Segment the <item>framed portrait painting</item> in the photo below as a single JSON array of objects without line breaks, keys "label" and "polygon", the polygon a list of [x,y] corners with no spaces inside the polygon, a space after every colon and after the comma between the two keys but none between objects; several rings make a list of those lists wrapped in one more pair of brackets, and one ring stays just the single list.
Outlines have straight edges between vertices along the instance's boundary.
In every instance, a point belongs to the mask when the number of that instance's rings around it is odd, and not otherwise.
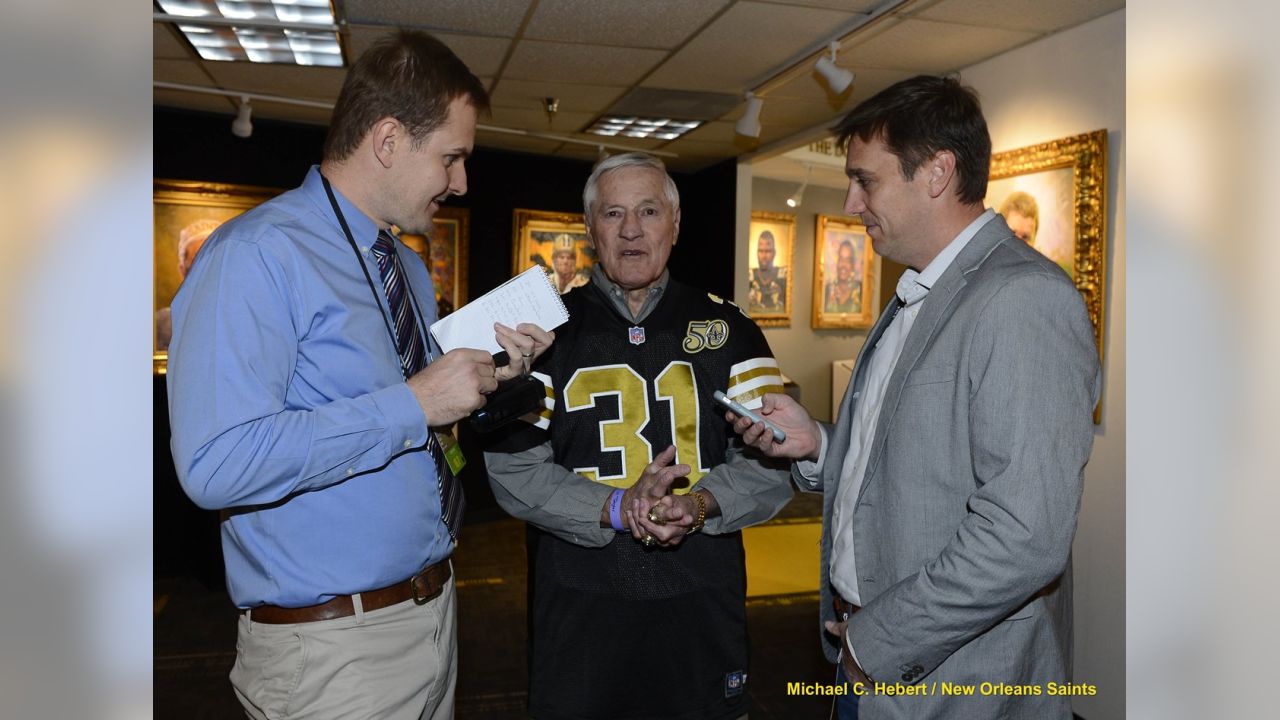
[{"label": "framed portrait painting", "polygon": [[542,266],[562,295],[589,282],[590,271],[596,260],[596,254],[588,239],[583,215],[576,213],[561,213],[522,209],[516,209],[513,220],[513,276],[535,265]]},{"label": "framed portrait painting", "polygon": [[433,232],[430,238],[421,235],[402,233],[399,238],[420,256],[430,272],[435,290],[438,317],[443,317],[468,302],[467,285],[469,250],[469,209],[445,206],[438,209],[433,222]]},{"label": "framed portrait painting", "polygon": [[224,222],[280,193],[277,189],[252,186],[172,180],[155,180],[153,194],[154,298],[153,349],[153,372],[163,375],[167,370],[168,348],[172,330],[170,306],[197,253],[211,233]]},{"label": "framed portrait painting", "polygon": [[813,305],[811,326],[815,329],[855,329],[872,327],[877,314],[879,256],[874,253],[871,240],[863,225],[850,218],[817,215],[816,222],[813,285]]},{"label": "framed portrait painting", "polygon": [[[1082,297],[1093,325],[1099,358],[1103,358],[1106,285],[1106,193],[1107,141],[1105,129],[993,154],[986,204],[1004,216],[1015,234],[1060,266],[1071,278]],[[1095,414],[1095,422],[1100,421],[1100,405]]]},{"label": "framed portrait painting", "polygon": [[791,316],[792,267],[794,254],[795,214],[752,211],[748,247],[748,286],[747,313],[762,327],[789,327]]}]

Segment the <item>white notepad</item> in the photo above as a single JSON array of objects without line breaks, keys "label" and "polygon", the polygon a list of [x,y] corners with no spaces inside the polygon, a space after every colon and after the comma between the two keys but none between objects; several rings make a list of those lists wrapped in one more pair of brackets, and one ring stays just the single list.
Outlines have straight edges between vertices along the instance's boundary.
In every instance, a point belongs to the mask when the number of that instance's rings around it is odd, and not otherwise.
[{"label": "white notepad", "polygon": [[527,270],[433,324],[429,330],[437,344],[446,352],[459,347],[479,349],[495,354],[503,350],[496,340],[493,324],[497,322],[512,328],[523,322],[536,324],[545,330],[551,330],[569,320],[569,314],[545,270],[536,265]]}]

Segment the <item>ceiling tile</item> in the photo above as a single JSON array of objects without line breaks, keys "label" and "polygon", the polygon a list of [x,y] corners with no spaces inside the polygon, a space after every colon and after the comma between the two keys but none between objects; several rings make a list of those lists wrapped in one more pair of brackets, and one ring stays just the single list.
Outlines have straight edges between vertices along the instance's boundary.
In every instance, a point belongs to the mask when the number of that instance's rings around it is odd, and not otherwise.
[{"label": "ceiling tile", "polygon": [[490,132],[481,130],[477,134],[477,146],[517,151],[550,154],[560,145],[560,141],[542,139],[524,136]]},{"label": "ceiling tile", "polygon": [[536,107],[526,108],[492,107],[491,117],[480,120],[482,124],[541,132],[566,133],[578,132],[596,117],[593,113],[559,111],[549,124],[545,111]]},{"label": "ceiling tile", "polygon": [[[776,123],[770,124],[763,124],[759,141],[760,144],[765,144],[790,137],[790,136],[799,134],[815,126],[816,123],[801,125],[792,125]],[[735,145],[739,142],[735,140]]]},{"label": "ceiling tile", "polygon": [[[496,74],[511,42],[509,39],[439,32],[434,35],[449,47],[470,69],[475,75],[491,75]],[[349,38],[349,58],[352,63],[380,38],[395,31],[393,27],[359,26],[351,28]]]},{"label": "ceiling tile", "polygon": [[884,2],[881,0],[768,0],[774,3],[787,5],[834,9],[862,13],[869,13]]},{"label": "ceiling tile", "polygon": [[914,70],[919,72],[942,73],[954,71],[1018,46],[1034,38],[1035,33],[986,27],[964,26],[923,20],[907,19],[855,43],[840,54],[845,67],[865,65],[881,68]]},{"label": "ceiling tile", "polygon": [[766,98],[761,111],[760,121],[763,126],[774,125],[790,125],[804,127],[810,127],[820,124],[833,124],[843,113],[824,102],[815,103],[798,100],[773,100]]},{"label": "ceiling tile", "polygon": [[418,0],[360,0],[346,3],[346,19],[351,24],[379,25],[481,34],[489,36],[514,37],[517,32],[530,4],[530,0],[434,0],[428,5]]},{"label": "ceiling tile", "polygon": [[702,142],[689,139],[681,138],[664,146],[662,150],[678,153],[682,156],[701,157],[710,157],[714,156],[725,157],[736,154],[737,149],[733,142]]},{"label": "ceiling tile", "polygon": [[1125,0],[1073,0],[1061,2],[1045,2],[1041,0],[942,0],[910,15],[922,19],[1044,33],[1072,27],[1126,6]]},{"label": "ceiling tile", "polygon": [[153,77],[155,81],[207,86],[209,85],[209,78],[200,67],[200,62],[195,60],[176,60],[154,59],[153,64]]},{"label": "ceiling tile", "polygon": [[659,50],[572,44],[525,40],[518,44],[505,70],[504,76],[517,79],[604,85],[634,83],[668,55]]},{"label": "ceiling tile", "polygon": [[674,142],[725,143],[731,143],[736,135],[733,122],[717,121],[702,125]]},{"label": "ceiling tile", "polygon": [[854,13],[749,2],[738,2],[645,80],[643,86],[696,90],[727,91],[744,91],[790,59],[815,44],[815,39],[824,39],[856,17]]},{"label": "ceiling tile", "polygon": [[236,112],[236,105],[232,98],[208,94],[202,94],[156,88],[153,91],[153,106],[177,108],[232,115]]},{"label": "ceiling tile", "polygon": [[[669,141],[653,138],[633,138],[622,136],[600,136],[584,133],[573,133],[569,135],[582,142],[595,143],[605,143],[617,145],[636,150],[651,150],[660,148]],[[616,149],[610,152],[617,152]]]},{"label": "ceiling tile", "polygon": [[766,97],[766,108],[770,103],[797,101],[824,104],[838,116],[850,111],[856,104],[898,81],[916,74],[909,70],[895,70],[856,66],[851,62],[842,60],[842,66],[856,72],[852,87],[844,94],[833,98],[822,81],[816,74],[802,75],[781,86],[770,91]]},{"label": "ceiling tile", "polygon": [[153,57],[160,59],[193,59],[197,57],[184,40],[179,37],[180,33],[171,24],[156,22],[153,25]]},{"label": "ceiling tile", "polygon": [[[557,155],[560,156],[585,161],[594,164],[600,158],[600,152],[598,148],[587,146],[566,143],[558,150]],[[584,174],[584,185],[586,177]]]},{"label": "ceiling tile", "polygon": [[627,89],[621,86],[587,85],[507,79],[503,79],[492,93],[491,102],[493,106],[516,107],[541,107],[543,98],[554,97],[558,99],[560,112],[577,111],[587,112],[597,115],[624,93]]},{"label": "ceiling tile", "polygon": [[253,118],[260,118],[298,122],[327,127],[331,119],[332,111],[328,109],[314,108],[287,104],[273,103],[261,100],[253,100],[251,104],[253,109]]},{"label": "ceiling tile", "polygon": [[203,65],[221,87],[227,89],[254,92],[330,102],[335,102],[346,74],[346,69],[236,62],[204,61]]},{"label": "ceiling tile", "polygon": [[[524,33],[524,38],[620,46],[671,49],[683,43],[690,34],[728,4],[728,0],[645,0],[644,12],[637,12],[636,0],[597,0],[587,3],[576,0],[541,0]],[[661,18],[661,22],[654,22],[654,18]]]}]

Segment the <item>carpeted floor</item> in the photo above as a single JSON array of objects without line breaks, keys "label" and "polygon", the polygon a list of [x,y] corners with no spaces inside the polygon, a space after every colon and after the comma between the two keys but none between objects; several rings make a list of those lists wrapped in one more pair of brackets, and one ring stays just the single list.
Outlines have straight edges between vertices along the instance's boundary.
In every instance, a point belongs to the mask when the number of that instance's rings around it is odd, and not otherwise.
[{"label": "carpeted floor", "polygon": [[[464,720],[524,718],[526,683],[526,575],[523,525],[497,512],[470,515],[455,556],[459,602],[459,679],[457,691],[457,717]],[[158,569],[155,584],[155,674],[154,717],[189,720],[244,717],[226,678],[235,657],[235,611],[220,584],[217,570],[206,563],[192,567],[169,566]],[[751,718],[826,718],[831,704],[826,699],[786,695],[788,682],[829,682],[835,670],[822,659],[817,640],[817,593],[812,590],[755,596],[748,601],[748,625],[751,641],[751,666],[748,691],[752,699]],[[756,575],[766,577],[767,582],[751,581],[752,590],[791,590],[816,585],[816,577],[795,585],[779,584],[776,569],[792,553],[796,567],[816,567],[817,545],[806,541],[780,555],[776,538],[815,532],[801,527],[820,513],[817,496],[799,496],[786,508],[774,525],[760,528],[757,544],[772,547],[768,558],[761,552]],[[749,575],[753,541],[747,537]]]}]

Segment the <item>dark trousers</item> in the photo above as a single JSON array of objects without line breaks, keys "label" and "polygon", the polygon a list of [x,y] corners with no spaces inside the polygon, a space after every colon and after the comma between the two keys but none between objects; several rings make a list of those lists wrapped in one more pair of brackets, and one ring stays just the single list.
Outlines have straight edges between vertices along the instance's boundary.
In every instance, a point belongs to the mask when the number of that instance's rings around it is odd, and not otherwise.
[{"label": "dark trousers", "polygon": [[841,663],[837,663],[837,684],[844,684],[848,689],[847,694],[836,696],[833,704],[832,717],[836,720],[857,720],[859,697],[854,691],[852,684],[848,680]]}]

